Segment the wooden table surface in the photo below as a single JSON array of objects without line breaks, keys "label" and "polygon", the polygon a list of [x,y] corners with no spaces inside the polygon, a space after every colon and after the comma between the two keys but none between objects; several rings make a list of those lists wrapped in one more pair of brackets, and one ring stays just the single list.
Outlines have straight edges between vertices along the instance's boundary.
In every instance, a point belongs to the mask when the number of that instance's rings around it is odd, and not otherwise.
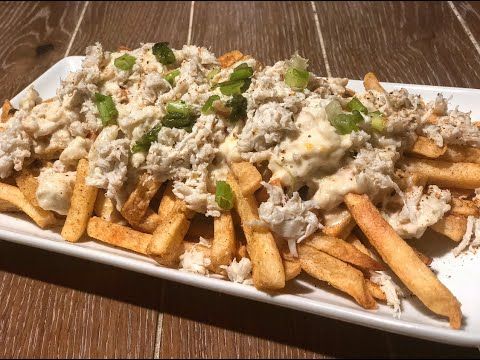
[{"label": "wooden table surface", "polygon": [[[99,40],[106,49],[115,49],[119,44],[137,48],[140,42],[169,41],[174,47],[188,43],[208,46],[218,54],[235,49],[254,55],[265,63],[287,58],[297,49],[310,60],[312,72],[358,79],[372,69],[384,81],[480,88],[480,4],[472,2],[385,3],[323,2],[276,2],[255,3],[193,2],[104,3],[100,2],[0,2],[0,62],[0,99],[12,97],[63,56],[83,54],[86,46]],[[86,261],[0,241],[0,357],[270,357],[462,357],[479,357],[478,350],[444,345],[386,333],[294,311],[198,289]]]}]

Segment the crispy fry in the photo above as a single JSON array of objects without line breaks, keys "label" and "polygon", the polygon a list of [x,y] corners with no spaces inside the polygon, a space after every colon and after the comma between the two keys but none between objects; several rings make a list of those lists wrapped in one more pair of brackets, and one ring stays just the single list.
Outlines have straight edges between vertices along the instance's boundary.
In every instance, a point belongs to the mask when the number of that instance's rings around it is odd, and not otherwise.
[{"label": "crispy fry", "polygon": [[458,162],[475,163],[480,164],[480,149],[472,147],[459,145],[449,145],[446,152],[439,158],[444,161],[453,162],[457,163]]},{"label": "crispy fry", "polygon": [[480,211],[476,204],[471,200],[461,199],[457,197],[452,197],[450,213],[455,215],[464,216],[469,217],[467,216],[472,216],[477,217],[480,215]]},{"label": "crispy fry", "polygon": [[217,273],[224,273],[220,267],[221,265],[228,266],[235,257],[235,254],[237,247],[235,236],[235,232],[232,217],[230,211],[223,212],[219,217],[214,218],[214,235],[211,250],[211,270]]},{"label": "crispy fry", "polygon": [[369,257],[373,257],[372,254],[372,252],[367,248],[365,246],[362,241],[358,238],[356,234],[352,232],[347,238],[346,241],[353,245],[356,249],[369,256]]},{"label": "crispy fry", "polygon": [[427,183],[437,185],[441,187],[453,187],[465,189],[475,189],[480,187],[480,164],[468,163],[453,163],[435,160],[405,158],[402,163],[409,172],[416,173],[427,179]]},{"label": "crispy fry", "polygon": [[366,270],[385,270],[385,266],[380,263],[369,256],[360,251],[353,245],[341,239],[329,236],[315,234],[304,242],[318,250],[326,253],[338,259]]},{"label": "crispy fry", "polygon": [[434,231],[445,236],[450,239],[456,242],[460,242],[464,236],[467,226],[467,217],[455,215],[447,214],[435,224],[429,227]]},{"label": "crispy fry", "polygon": [[291,280],[295,278],[301,273],[302,269],[300,262],[298,259],[293,260],[289,260],[283,259],[283,263],[285,275],[285,281],[287,281]]},{"label": "crispy fry", "polygon": [[257,190],[261,188],[261,184],[262,178],[260,173],[254,165],[249,162],[240,162],[236,163],[232,163],[230,166],[234,175],[238,180],[241,190],[244,195],[249,195],[254,194]]},{"label": "crispy fry", "polygon": [[6,100],[5,100],[2,106],[2,113],[0,119],[1,122],[6,122],[8,121],[15,111],[15,110],[8,99]]},{"label": "crispy fry", "polygon": [[373,309],[378,306],[369,291],[362,272],[347,264],[323,252],[316,249],[305,243],[301,243],[298,247],[299,256],[302,269],[310,275],[322,281],[327,282],[334,287],[350,295],[363,307],[367,309]]},{"label": "crispy fry", "polygon": [[45,210],[30,203],[23,194],[17,187],[11,185],[0,183],[0,199],[8,202],[18,208],[23,212],[29,216],[39,227],[44,228],[55,225],[57,221],[53,213]]},{"label": "crispy fry", "polygon": [[123,218],[116,208],[111,199],[106,197],[104,192],[99,191],[94,205],[94,211],[95,215],[105,220],[110,222],[115,223],[123,222]]},{"label": "crispy fry", "polygon": [[324,234],[335,237],[344,239],[348,237],[348,236],[356,225],[351,215],[347,210],[343,208],[339,208],[338,213],[334,222],[329,220],[328,216],[325,216],[325,225],[322,230]]},{"label": "crispy fry", "polygon": [[243,59],[244,58],[244,54],[237,50],[233,50],[233,51],[228,52],[219,57],[218,60],[222,68],[226,68],[231,66],[238,61]]},{"label": "crispy fry", "polygon": [[423,136],[419,136],[411,148],[406,151],[409,153],[415,155],[433,159],[438,158],[445,154],[447,151],[447,146],[441,147],[437,146],[434,141],[428,138]]},{"label": "crispy fry", "polygon": [[121,209],[121,213],[126,220],[131,224],[137,224],[141,222],[145,215],[151,200],[163,183],[146,173],[144,173],[139,178],[134,190],[129,197]]},{"label": "crispy fry", "polygon": [[408,244],[396,234],[394,230],[384,219],[380,213],[370,201],[366,195],[358,195],[350,193],[345,196],[345,202],[355,220],[373,246],[378,252],[382,258],[412,293],[416,295],[429,309],[438,314],[449,318],[451,327],[455,329],[460,328],[462,316],[459,302],[452,294],[437,278],[433,273],[419,258]]},{"label": "crispy fry", "polygon": [[132,227],[133,228],[139,231],[150,234],[153,234],[159,225],[161,221],[161,219],[160,215],[159,215],[149,208],[148,208],[145,214],[143,219],[137,224],[131,225]]},{"label": "crispy fry", "polygon": [[5,212],[17,212],[21,211],[19,208],[7,201],[3,200],[0,199],[0,213]]},{"label": "crispy fry", "polygon": [[378,79],[374,73],[370,72],[365,75],[364,80],[364,86],[367,91],[370,90],[374,90],[382,93],[386,93],[386,91],[381,85]]},{"label": "crispy fry", "polygon": [[117,247],[129,250],[146,255],[146,250],[149,243],[151,241],[152,235],[139,232],[125,226],[109,222],[98,217],[93,217],[88,221],[87,232],[88,236]]},{"label": "crispy fry", "polygon": [[36,197],[36,193],[38,186],[38,182],[37,178],[33,174],[31,169],[26,168],[19,172],[15,178],[16,183],[18,187],[22,192],[28,201],[35,206],[39,208],[39,205]]},{"label": "crispy fry", "polygon": [[429,265],[431,264],[433,259],[430,257],[429,257],[413,247],[412,248],[415,253],[424,264],[428,266]]},{"label": "crispy fry", "polygon": [[85,232],[91,215],[92,215],[98,190],[96,187],[86,185],[85,180],[88,174],[89,165],[87,159],[81,159],[78,164],[75,183],[71,199],[71,203],[61,234],[63,238],[71,242],[77,242]]},{"label": "crispy fry", "polygon": [[267,229],[255,227],[251,223],[259,220],[257,204],[253,194],[247,196],[243,195],[239,184],[232,174],[229,174],[227,180],[233,192],[235,208],[241,219],[242,225],[247,241],[247,246],[248,252],[252,261],[253,271],[253,280],[256,288],[265,290],[280,289],[285,286],[285,275],[282,261],[279,252],[272,234]]},{"label": "crispy fry", "polygon": [[387,299],[385,294],[381,289],[379,285],[374,283],[370,280],[366,279],[366,282],[367,288],[370,293],[375,299],[380,300],[386,302]]}]

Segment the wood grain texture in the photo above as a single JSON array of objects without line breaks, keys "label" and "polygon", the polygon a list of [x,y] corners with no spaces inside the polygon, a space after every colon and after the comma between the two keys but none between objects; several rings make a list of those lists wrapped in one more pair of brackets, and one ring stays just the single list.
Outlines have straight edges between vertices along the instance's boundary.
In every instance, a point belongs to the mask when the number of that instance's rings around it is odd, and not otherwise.
[{"label": "wood grain texture", "polygon": [[190,2],[148,2],[144,1],[134,2],[94,2],[89,4],[72,47],[70,55],[84,55],[86,46],[91,45],[98,41],[108,50],[114,50],[121,45],[133,48],[139,47],[140,43],[167,41],[174,47],[180,47],[187,42],[190,8]]},{"label": "wood grain texture", "polygon": [[115,268],[44,251],[0,241],[0,345],[0,358],[21,358],[26,357],[59,358],[69,357],[82,358],[103,357],[132,358],[153,357],[157,317],[156,307],[160,304],[161,282],[155,279]]},{"label": "wood grain texture", "polygon": [[68,3],[44,2],[0,2],[0,9],[1,18],[0,27],[0,62],[1,66],[0,79],[0,99],[12,97],[52,65],[63,57],[81,11],[82,3],[73,1]]},{"label": "wood grain texture", "polygon": [[384,81],[467,87],[480,87],[480,58],[447,2],[316,2],[321,29],[324,36],[327,55],[333,75],[361,80],[366,72],[373,71]]},{"label": "wood grain texture", "polygon": [[480,2],[476,1],[458,1],[460,2],[455,1],[454,4],[456,8],[466,23],[477,43],[480,42]]},{"label": "wood grain texture", "polygon": [[310,70],[321,74],[325,74],[325,69],[319,39],[317,35],[311,2],[286,2],[282,1],[270,2],[238,2],[195,2],[192,32],[192,44],[207,46],[218,55],[236,49],[253,56],[265,64],[270,65],[277,61],[288,58],[297,50],[310,60]]}]

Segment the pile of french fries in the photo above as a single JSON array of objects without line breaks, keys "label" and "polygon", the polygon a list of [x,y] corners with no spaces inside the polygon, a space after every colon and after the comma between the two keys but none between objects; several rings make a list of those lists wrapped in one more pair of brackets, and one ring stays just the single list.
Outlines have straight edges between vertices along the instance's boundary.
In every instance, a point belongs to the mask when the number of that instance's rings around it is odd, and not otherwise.
[{"label": "pile of french fries", "polygon": [[[186,251],[200,251],[211,260],[208,269],[211,273],[225,276],[225,269],[233,260],[248,257],[252,264],[253,285],[258,289],[266,291],[281,291],[287,282],[295,278],[302,272],[330,285],[350,296],[364,309],[376,309],[377,302],[386,302],[386,295],[378,285],[369,280],[371,271],[391,270],[413,295],[434,313],[449,319],[452,329],[461,328],[462,316],[459,302],[428,267],[432,259],[416,250],[398,235],[384,219],[375,205],[366,195],[349,193],[345,195],[341,220],[328,225],[298,245],[298,258],[291,255],[285,242],[280,242],[267,227],[261,226],[258,211],[259,203],[265,200],[265,192],[261,185],[262,176],[255,166],[247,162],[231,163],[227,181],[234,193],[234,208],[213,219],[195,213],[173,194],[171,182],[161,183],[145,173],[140,176],[133,192],[129,196],[122,209],[118,211],[102,190],[86,185],[85,181],[88,171],[88,161],[83,159],[78,164],[71,205],[66,218],[40,208],[35,197],[38,168],[35,162],[0,185],[0,209],[4,212],[20,211],[26,214],[41,228],[62,226],[61,236],[69,242],[79,242],[86,235],[103,243],[151,257],[163,266],[178,267],[180,256]],[[480,186],[480,149],[463,146],[445,146],[440,148],[427,138],[420,137],[398,164],[419,184],[433,184],[452,191],[451,211],[430,229],[458,243],[466,231],[468,215],[478,217],[480,213],[472,191]],[[365,89],[385,92],[373,73],[365,75]],[[232,52],[220,58],[223,66],[234,63],[242,54]],[[200,238],[208,239],[208,244],[195,245]],[[7,114],[2,120],[8,121],[8,105]]]}]

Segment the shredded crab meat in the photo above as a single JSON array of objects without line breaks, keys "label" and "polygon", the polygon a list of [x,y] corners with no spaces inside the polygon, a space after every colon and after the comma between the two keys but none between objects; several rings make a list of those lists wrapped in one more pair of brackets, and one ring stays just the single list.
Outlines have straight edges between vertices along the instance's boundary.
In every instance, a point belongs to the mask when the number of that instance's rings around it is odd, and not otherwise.
[{"label": "shredded crab meat", "polygon": [[405,296],[404,293],[400,287],[394,283],[393,279],[389,275],[384,272],[371,272],[370,276],[370,280],[376,284],[380,286],[381,290],[385,293],[388,305],[392,307],[394,313],[394,317],[399,318],[401,314],[402,310],[401,303],[401,298]]},{"label": "shredded crab meat", "polygon": [[219,266],[226,271],[228,279],[233,282],[240,283],[247,285],[253,285],[252,276],[251,271],[252,273],[252,265],[250,259],[244,257],[238,262],[234,258],[231,264],[227,266],[223,265]]}]

